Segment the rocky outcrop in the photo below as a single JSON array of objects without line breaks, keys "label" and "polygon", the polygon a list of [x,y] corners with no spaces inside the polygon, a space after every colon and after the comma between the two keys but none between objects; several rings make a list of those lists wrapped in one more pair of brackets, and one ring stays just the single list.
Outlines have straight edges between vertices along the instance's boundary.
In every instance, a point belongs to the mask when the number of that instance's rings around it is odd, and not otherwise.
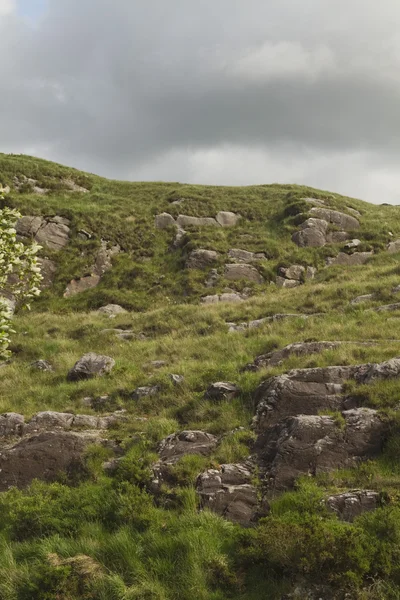
[{"label": "rocky outcrop", "polygon": [[292,355],[299,356],[305,356],[322,352],[326,350],[332,350],[337,348],[342,342],[322,341],[320,342],[301,342],[290,344],[279,350],[273,351],[266,354],[258,356],[253,362],[245,367],[244,370],[254,371],[271,366],[277,366]]},{"label": "rocky outcrop", "polygon": [[60,250],[68,244],[70,233],[70,220],[58,216],[51,218],[47,218],[31,216],[25,216],[17,221],[16,228],[17,234],[22,237],[28,238],[32,238],[41,245],[54,250]]},{"label": "rocky outcrop", "polygon": [[238,323],[227,322],[228,330],[229,333],[244,332],[250,329],[255,329],[261,327],[265,324],[287,319],[292,318],[306,319],[317,316],[320,316],[320,313],[317,313],[309,315],[294,313],[295,314],[287,313],[278,313],[271,316],[258,319],[254,320],[248,322]]},{"label": "rocky outcrop", "polygon": [[99,275],[89,275],[72,281],[68,284],[64,293],[65,298],[71,297],[75,295],[96,287],[100,283],[100,279],[101,279]]},{"label": "rocky outcrop", "polygon": [[132,391],[131,398],[134,400],[139,400],[143,398],[157,395],[160,391],[160,387],[158,386],[143,386],[136,388],[133,393]]},{"label": "rocky outcrop", "polygon": [[168,213],[165,212],[163,213],[155,216],[155,227],[159,229],[168,229],[168,228],[176,226],[176,222],[174,218]]},{"label": "rocky outcrop", "polygon": [[206,304],[229,303],[239,303],[244,301],[245,299],[241,294],[235,293],[226,293],[219,295],[210,295],[206,296],[201,299],[202,303]]},{"label": "rocky outcrop", "polygon": [[[221,211],[214,217],[197,217],[185,215],[179,215],[175,221],[173,216],[165,212],[155,216],[155,227],[159,229],[165,229],[174,226],[182,230],[186,227],[194,226],[195,227],[212,226],[223,227],[231,227],[236,225],[240,218],[240,215],[227,211]],[[175,204],[180,203],[180,201],[172,203]]]},{"label": "rocky outcrop", "polygon": [[396,253],[400,252],[400,239],[396,240],[395,240],[389,243],[387,247],[387,251],[390,253]]},{"label": "rocky outcrop", "polygon": [[261,275],[255,267],[249,264],[226,264],[225,266],[224,277],[229,280],[245,280],[253,282],[257,284],[261,284],[265,281]]},{"label": "rocky outcrop", "polygon": [[340,252],[337,256],[333,258],[331,257],[326,260],[326,264],[329,266],[336,265],[348,266],[361,265],[365,264],[373,255],[373,252],[358,252],[351,254]]},{"label": "rocky outcrop", "polygon": [[[358,229],[360,225],[359,221],[353,216],[347,215],[343,213],[319,206],[310,209],[310,217],[300,225],[300,230],[294,233],[291,240],[301,247],[322,247],[329,243],[340,243],[349,239],[350,237],[346,230],[351,230]],[[342,231],[334,231],[328,232],[328,227],[331,224],[342,229]]]},{"label": "rocky outcrop", "polygon": [[81,358],[68,373],[67,380],[72,382],[81,380],[90,379],[97,376],[101,376],[110,373],[116,362],[110,357],[93,353],[88,353]]},{"label": "rocky outcrop", "polygon": [[112,258],[120,253],[121,250],[119,245],[109,247],[109,242],[102,240],[101,245],[95,257],[95,261],[91,268],[91,274],[78,279],[72,280],[67,286],[63,296],[67,298],[96,287],[100,282],[101,278],[106,272],[112,268]]},{"label": "rocky outcrop", "polygon": [[360,224],[358,220],[353,216],[347,215],[338,211],[332,210],[326,208],[318,207],[314,207],[310,209],[310,214],[315,218],[327,221],[327,222],[335,225],[343,230],[355,230],[359,228]]},{"label": "rocky outcrop", "polygon": [[326,506],[339,517],[340,520],[351,522],[357,517],[366,512],[369,512],[375,510],[385,502],[382,494],[376,491],[364,490],[354,490],[330,496],[326,500]]},{"label": "rocky outcrop", "polygon": [[209,386],[206,392],[205,397],[208,399],[216,401],[231,400],[240,394],[240,389],[235,384],[228,382],[216,382]]},{"label": "rocky outcrop", "polygon": [[269,428],[256,442],[256,449],[262,474],[267,490],[281,491],[292,488],[299,475],[308,475],[312,476],[340,468],[355,466],[359,460],[375,457],[380,452],[389,429],[388,423],[373,409],[359,408],[342,412],[343,424],[333,417],[329,416],[299,414],[288,418]]},{"label": "rocky outcrop", "polygon": [[211,226],[220,227],[220,225],[215,218],[207,217],[196,217],[184,215],[179,215],[176,221],[176,223],[179,227],[183,229],[191,226],[196,227]]},{"label": "rocky outcrop", "polygon": [[46,372],[53,372],[54,370],[53,366],[49,361],[45,360],[37,360],[30,365],[32,369],[33,369]]},{"label": "rocky outcrop", "polygon": [[240,219],[240,215],[238,215],[232,212],[226,211],[220,211],[216,216],[216,220],[218,224],[222,227],[231,227],[236,225]]},{"label": "rocky outcrop", "polygon": [[230,249],[228,253],[228,257],[235,263],[246,263],[248,264],[253,262],[257,262],[261,260],[265,260],[267,256],[263,253],[255,253],[240,249]]},{"label": "rocky outcrop", "polygon": [[55,262],[47,258],[38,258],[37,261],[42,277],[40,284],[40,288],[41,290],[49,288],[53,284],[57,270],[57,266]]},{"label": "rocky outcrop", "polygon": [[190,269],[205,269],[214,266],[218,261],[219,255],[216,251],[203,249],[192,250],[186,262],[186,267]]},{"label": "rocky outcrop", "polygon": [[314,218],[309,218],[300,225],[300,230],[294,233],[292,237],[292,241],[301,247],[323,247],[326,243],[326,235],[328,227],[327,221],[325,220]]},{"label": "rocky outcrop", "polygon": [[114,318],[119,314],[125,314],[128,312],[124,308],[119,305],[113,304],[109,304],[100,308],[99,308],[97,312],[104,315],[108,316],[110,318]]},{"label": "rocky outcrop", "polygon": [[255,520],[259,512],[259,501],[256,487],[252,483],[252,474],[247,465],[241,464],[224,464],[218,469],[210,469],[200,475],[197,480],[196,486],[196,490],[200,497],[201,501],[201,506],[210,510],[229,520],[242,525],[248,525]]}]

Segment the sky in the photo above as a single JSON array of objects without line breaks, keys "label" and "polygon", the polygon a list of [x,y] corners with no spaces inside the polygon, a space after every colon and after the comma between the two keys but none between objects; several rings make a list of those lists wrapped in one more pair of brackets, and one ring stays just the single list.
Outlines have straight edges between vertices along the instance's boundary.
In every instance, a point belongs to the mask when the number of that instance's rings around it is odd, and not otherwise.
[{"label": "sky", "polygon": [[300,183],[378,203],[400,204],[400,4],[397,0],[249,0],[47,0],[0,0],[0,151],[31,154],[113,178],[135,180],[157,180],[226,185],[245,185],[275,183]]}]

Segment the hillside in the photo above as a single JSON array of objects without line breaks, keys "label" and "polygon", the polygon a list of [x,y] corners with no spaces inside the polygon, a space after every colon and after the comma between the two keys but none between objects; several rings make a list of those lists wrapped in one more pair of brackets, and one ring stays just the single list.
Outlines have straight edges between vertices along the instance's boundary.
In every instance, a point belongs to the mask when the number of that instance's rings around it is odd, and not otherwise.
[{"label": "hillside", "polygon": [[1,205],[18,208],[23,216],[16,229],[26,244],[34,237],[42,246],[43,291],[29,313],[16,309],[11,359],[0,368],[0,600],[171,600],[400,599],[400,423],[398,414],[400,390],[400,213],[397,206],[373,204],[294,184],[235,188],[161,183],[135,183],[111,181],[31,157],[0,154]]}]

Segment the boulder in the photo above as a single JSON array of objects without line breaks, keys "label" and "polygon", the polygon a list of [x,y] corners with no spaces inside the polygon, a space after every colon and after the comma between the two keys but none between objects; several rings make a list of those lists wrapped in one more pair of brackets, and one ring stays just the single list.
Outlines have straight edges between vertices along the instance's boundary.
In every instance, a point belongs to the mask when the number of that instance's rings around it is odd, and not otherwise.
[{"label": "boulder", "polygon": [[225,270],[224,275],[226,279],[231,280],[246,280],[251,281],[257,284],[261,284],[265,281],[262,276],[254,266],[247,264],[225,264]]},{"label": "boulder", "polygon": [[362,243],[361,240],[357,239],[353,239],[346,243],[344,247],[347,249],[355,249],[359,247]]},{"label": "boulder", "polygon": [[179,226],[177,229],[176,235],[172,244],[172,249],[177,249],[183,246],[185,239],[186,234],[187,232]]},{"label": "boulder", "polygon": [[214,226],[218,227],[220,226],[216,219],[208,217],[196,217],[183,215],[179,215],[176,222],[179,227],[183,229],[189,226],[199,227],[206,226]]},{"label": "boulder", "polygon": [[244,263],[250,263],[254,261],[264,260],[266,259],[266,255],[262,253],[255,253],[240,249],[230,249],[228,253],[229,258],[235,262]]},{"label": "boulder", "polygon": [[18,437],[22,436],[24,429],[25,423],[24,416],[20,414],[16,413],[7,413],[0,415],[0,439],[5,438],[18,436]]},{"label": "boulder", "polygon": [[17,234],[23,237],[29,237],[34,238],[41,227],[44,225],[45,221],[42,217],[34,216],[23,216],[17,221],[16,226],[16,230]]},{"label": "boulder", "polygon": [[68,284],[64,293],[64,297],[67,298],[91,289],[95,287],[99,284],[101,279],[99,275],[89,275],[76,280],[73,280]]},{"label": "boulder", "polygon": [[52,411],[45,411],[35,414],[25,428],[25,433],[36,433],[40,431],[53,431],[59,429],[63,430],[70,429],[74,419],[74,415],[71,413],[64,413]]},{"label": "boulder", "polygon": [[172,464],[176,463],[181,457],[190,454],[194,454],[202,456],[208,456],[216,446],[218,442],[217,438],[211,434],[202,431],[194,430],[187,430],[179,433],[171,434],[162,441],[159,446],[159,452],[160,460],[167,463]]},{"label": "boulder", "polygon": [[70,229],[66,224],[55,222],[45,222],[38,230],[35,235],[35,239],[39,244],[54,250],[60,250],[68,244],[69,240]]},{"label": "boulder", "polygon": [[326,263],[328,266],[337,265],[349,266],[358,265],[363,265],[373,256],[373,252],[357,252],[350,255],[346,253],[340,252],[337,257],[333,258],[327,258]]},{"label": "boulder", "polygon": [[219,255],[216,251],[203,249],[192,250],[186,262],[186,267],[190,269],[205,269],[210,267],[214,265],[218,261]]},{"label": "boulder", "polygon": [[343,425],[331,416],[301,414],[283,420],[268,429],[256,442],[256,449],[263,478],[270,491],[281,491],[292,488],[297,478],[301,475],[313,476],[341,468],[346,468],[356,465],[360,460],[372,458],[380,453],[390,425],[373,409],[359,408],[343,412]]},{"label": "boulder", "polygon": [[341,243],[345,242],[350,239],[351,235],[344,231],[331,231],[333,232],[328,232],[326,236],[326,243],[333,244]]},{"label": "boulder", "polygon": [[108,242],[103,240],[102,239],[101,246],[97,252],[94,265],[93,264],[92,275],[101,277],[103,274],[112,268],[112,258],[120,253],[121,249],[119,245],[108,247]]},{"label": "boulder", "polygon": [[240,303],[244,301],[244,300],[243,296],[237,293],[224,293],[220,295],[219,300],[222,303]]},{"label": "boulder", "polygon": [[318,229],[314,228],[306,228],[296,232],[292,236],[292,241],[300,247],[323,247],[326,243],[326,238],[324,233]]},{"label": "boulder", "polygon": [[209,295],[207,296],[206,296],[201,299],[202,303],[207,304],[215,304],[219,303],[220,298],[219,295]]},{"label": "boulder", "polygon": [[207,278],[205,282],[205,287],[209,288],[214,287],[218,284],[219,277],[217,269],[211,269]]},{"label": "boulder", "polygon": [[329,224],[327,220],[317,218],[313,217],[310,217],[300,225],[300,230],[314,229],[320,232],[325,236],[327,232]]},{"label": "boulder", "polygon": [[381,493],[375,491],[365,490],[355,490],[329,496],[326,500],[326,504],[329,509],[337,515],[340,520],[351,522],[357,517],[366,512],[369,512],[375,510],[382,505],[383,498]]},{"label": "boulder", "polygon": [[246,367],[245,370],[256,370],[272,366],[277,366],[292,355],[299,356],[307,356],[313,354],[317,354],[326,350],[332,350],[337,348],[342,342],[322,341],[320,342],[301,342],[290,344],[279,350],[272,351],[266,354],[256,357],[253,364]]},{"label": "boulder", "polygon": [[57,270],[57,266],[55,262],[49,259],[45,258],[38,258],[37,262],[42,276],[42,279],[40,283],[40,289],[46,289],[50,287],[54,281],[56,272]]},{"label": "boulder", "polygon": [[400,239],[399,239],[389,243],[387,247],[387,251],[390,253],[396,253],[400,252]]},{"label": "boulder", "polygon": [[134,400],[139,400],[145,397],[148,397],[157,395],[160,391],[160,387],[158,386],[141,386],[143,387],[139,387],[131,394],[131,398]]},{"label": "boulder", "polygon": [[107,305],[102,307],[98,309],[98,312],[107,316],[110,318],[114,318],[116,315],[120,314],[124,314],[128,312],[124,308],[119,305],[115,304],[109,304]]},{"label": "boulder", "polygon": [[246,465],[240,464],[222,464],[219,469],[210,469],[201,474],[197,479],[196,490],[200,497],[201,501],[201,506],[210,510],[224,517],[229,520],[242,525],[248,525],[255,520],[258,510],[259,501],[256,487],[252,483],[252,476],[251,472]]},{"label": "boulder", "polygon": [[48,372],[52,372],[55,370],[54,369],[52,365],[49,361],[45,360],[39,360],[34,362],[30,365],[32,369]]},{"label": "boulder", "polygon": [[304,266],[295,264],[287,268],[280,268],[279,271],[280,276],[290,280],[302,281],[304,277],[305,279],[306,270]]},{"label": "boulder", "polygon": [[176,226],[176,223],[174,218],[168,213],[165,212],[163,213],[155,216],[155,227],[159,229],[165,229]]},{"label": "boulder", "polygon": [[316,218],[324,220],[339,227],[344,230],[354,230],[359,228],[360,224],[358,220],[353,216],[347,215],[338,211],[332,210],[326,208],[318,207],[313,207],[310,211],[311,215]]},{"label": "boulder", "polygon": [[86,447],[98,440],[97,436],[70,432],[56,431],[58,432],[45,432],[23,439],[11,447],[3,448],[0,452],[0,491],[5,491],[13,486],[21,489],[25,488],[35,479],[40,479],[49,482],[55,481],[63,473],[76,478],[81,473],[86,473],[83,457]]},{"label": "boulder", "polygon": [[283,277],[278,276],[276,279],[276,285],[281,288],[294,288],[298,287],[302,284],[299,280],[291,279],[287,279]]},{"label": "boulder", "polygon": [[68,381],[76,381],[90,379],[97,376],[101,376],[110,373],[115,364],[115,360],[110,357],[93,353],[87,353],[78,360],[74,366],[69,372],[67,378]]},{"label": "boulder", "polygon": [[219,225],[223,227],[228,227],[235,226],[238,222],[240,218],[240,216],[232,212],[225,211],[221,211],[216,215],[216,220]]},{"label": "boulder", "polygon": [[218,401],[227,400],[231,400],[240,394],[240,390],[235,384],[228,382],[216,382],[211,385],[205,393],[205,398]]}]

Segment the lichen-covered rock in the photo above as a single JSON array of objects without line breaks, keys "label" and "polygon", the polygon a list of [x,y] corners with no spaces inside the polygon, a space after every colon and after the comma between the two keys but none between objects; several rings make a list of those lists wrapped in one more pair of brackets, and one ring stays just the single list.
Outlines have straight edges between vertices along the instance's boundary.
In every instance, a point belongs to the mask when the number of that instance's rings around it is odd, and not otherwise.
[{"label": "lichen-covered rock", "polygon": [[100,277],[106,272],[112,268],[112,258],[120,253],[121,249],[119,245],[115,245],[110,247],[107,241],[102,240],[101,245],[96,255],[95,260],[92,271],[92,275],[96,275]]},{"label": "lichen-covered rock", "polygon": [[244,263],[250,263],[254,261],[265,260],[266,258],[265,254],[261,253],[255,253],[244,250],[238,249],[230,249],[228,253],[229,258],[235,262]]},{"label": "lichen-covered rock", "polygon": [[326,238],[324,233],[319,229],[312,227],[308,227],[296,232],[292,235],[292,241],[300,247],[323,247],[326,243]]},{"label": "lichen-covered rock", "polygon": [[235,226],[238,222],[240,218],[240,216],[232,212],[226,211],[221,211],[216,215],[216,220],[219,225],[223,227],[230,227]]},{"label": "lichen-covered rock", "polygon": [[216,382],[209,387],[206,392],[205,397],[212,400],[222,401],[223,400],[231,400],[240,394],[240,389],[235,384],[228,382]]},{"label": "lichen-covered rock", "polygon": [[373,255],[373,252],[357,252],[353,254],[348,254],[340,252],[337,257],[331,258],[333,257],[328,258],[326,262],[327,266],[338,265],[348,266],[361,265],[365,264]]},{"label": "lichen-covered rock", "polygon": [[387,247],[387,251],[390,253],[396,253],[400,252],[400,239],[399,239],[389,243]]},{"label": "lichen-covered rock", "polygon": [[353,216],[347,215],[338,211],[332,210],[326,208],[318,207],[313,207],[310,211],[313,217],[324,220],[339,227],[344,230],[354,230],[359,228],[360,224],[358,220]]},{"label": "lichen-covered rock", "polygon": [[176,226],[176,223],[174,218],[168,213],[165,212],[163,213],[155,216],[155,227],[159,229],[165,229]]},{"label": "lichen-covered rock", "polygon": [[40,289],[46,289],[50,287],[54,281],[57,269],[57,266],[55,262],[49,259],[45,258],[38,258],[37,262],[42,276],[42,279],[40,283]]},{"label": "lichen-covered rock", "polygon": [[278,287],[285,288],[289,288],[289,289],[298,287],[302,284],[299,280],[291,279],[286,279],[288,278],[278,276],[276,279],[276,284]]},{"label": "lichen-covered rock", "polygon": [[326,500],[327,507],[338,516],[340,520],[351,522],[357,517],[366,512],[369,512],[377,509],[383,502],[382,494],[376,491],[366,490],[355,490],[329,496]]},{"label": "lichen-covered rock", "polygon": [[89,275],[76,280],[73,280],[68,284],[64,293],[64,297],[67,298],[83,292],[93,288],[97,286],[100,282],[101,277],[98,275]]},{"label": "lichen-covered rock", "polygon": [[0,439],[5,438],[19,436],[23,434],[25,424],[25,420],[23,415],[16,413],[7,413],[0,415]]},{"label": "lichen-covered rock", "polygon": [[214,265],[218,261],[219,255],[216,251],[203,249],[192,250],[186,262],[186,267],[190,269],[205,269],[210,267]]},{"label": "lichen-covered rock", "polygon": [[31,368],[41,371],[48,372],[53,372],[54,370],[53,366],[52,365],[49,361],[45,360],[39,360],[32,363],[30,364]]},{"label": "lichen-covered rock", "polygon": [[125,309],[119,305],[115,304],[109,304],[107,305],[102,307],[98,309],[98,312],[112,318],[119,314],[124,314],[128,312]]},{"label": "lichen-covered rock", "polygon": [[138,387],[132,394],[131,396],[133,400],[139,400],[145,397],[153,396],[157,395],[160,391],[160,387],[158,386],[141,386],[143,387]]},{"label": "lichen-covered rock", "polygon": [[334,244],[341,243],[345,242],[351,238],[350,234],[344,231],[331,231],[333,232],[328,232],[326,236],[326,243],[330,244]]},{"label": "lichen-covered rock", "polygon": [[169,435],[159,444],[159,452],[160,460],[172,464],[176,462],[183,456],[190,454],[195,454],[203,456],[208,456],[217,445],[218,440],[214,435],[198,430],[188,430],[178,433]]},{"label": "lichen-covered rock", "polygon": [[220,295],[210,295],[206,296],[201,299],[202,303],[206,304],[227,303],[240,303],[244,301],[244,298],[240,294],[236,293],[224,293]]},{"label": "lichen-covered rock", "polygon": [[299,342],[290,344],[279,350],[272,351],[264,355],[259,356],[253,361],[254,369],[249,370],[256,370],[270,366],[275,366],[279,365],[286,359],[293,355],[298,356],[302,356],[319,353],[328,350],[336,349],[342,342],[324,341],[319,342]]},{"label": "lichen-covered rock", "polygon": [[360,459],[372,458],[380,453],[390,426],[374,409],[359,408],[343,412],[344,424],[338,422],[334,417],[328,416],[302,414],[284,419],[259,436],[256,442],[256,450],[266,486],[271,490],[281,491],[292,488],[297,478],[301,475],[315,476],[319,473],[327,472],[341,468],[354,466]]},{"label": "lichen-covered rock", "polygon": [[69,220],[62,217],[57,217],[46,219],[42,217],[25,216],[17,221],[16,228],[17,234],[23,237],[30,237],[35,239],[39,244],[55,250],[60,250],[68,244],[70,235]]},{"label": "lichen-covered rock", "polygon": [[279,274],[283,277],[290,280],[295,280],[300,281],[305,278],[306,270],[304,266],[295,264],[287,268],[279,268]]},{"label": "lichen-covered rock", "polygon": [[110,373],[115,364],[115,360],[110,357],[93,353],[87,353],[78,360],[74,366],[69,372],[67,378],[68,381],[76,381],[90,379],[97,376],[101,376]]},{"label": "lichen-covered rock", "polygon": [[176,222],[179,227],[184,229],[186,227],[191,226],[198,227],[207,226],[211,226],[220,227],[220,225],[215,218],[207,217],[196,217],[184,215],[179,215]]},{"label": "lichen-covered rock", "polygon": [[224,517],[229,520],[242,525],[249,525],[255,518],[257,514],[259,506],[259,502],[256,488],[252,483],[252,476],[251,472],[246,465],[240,464],[226,464],[217,469],[210,469],[201,474],[197,479],[196,490],[200,497],[202,507],[210,510]]},{"label": "lichen-covered rock", "polygon": [[247,264],[225,264],[225,270],[224,275],[226,279],[233,280],[247,280],[259,284],[263,284],[264,280],[260,273],[254,266]]}]

